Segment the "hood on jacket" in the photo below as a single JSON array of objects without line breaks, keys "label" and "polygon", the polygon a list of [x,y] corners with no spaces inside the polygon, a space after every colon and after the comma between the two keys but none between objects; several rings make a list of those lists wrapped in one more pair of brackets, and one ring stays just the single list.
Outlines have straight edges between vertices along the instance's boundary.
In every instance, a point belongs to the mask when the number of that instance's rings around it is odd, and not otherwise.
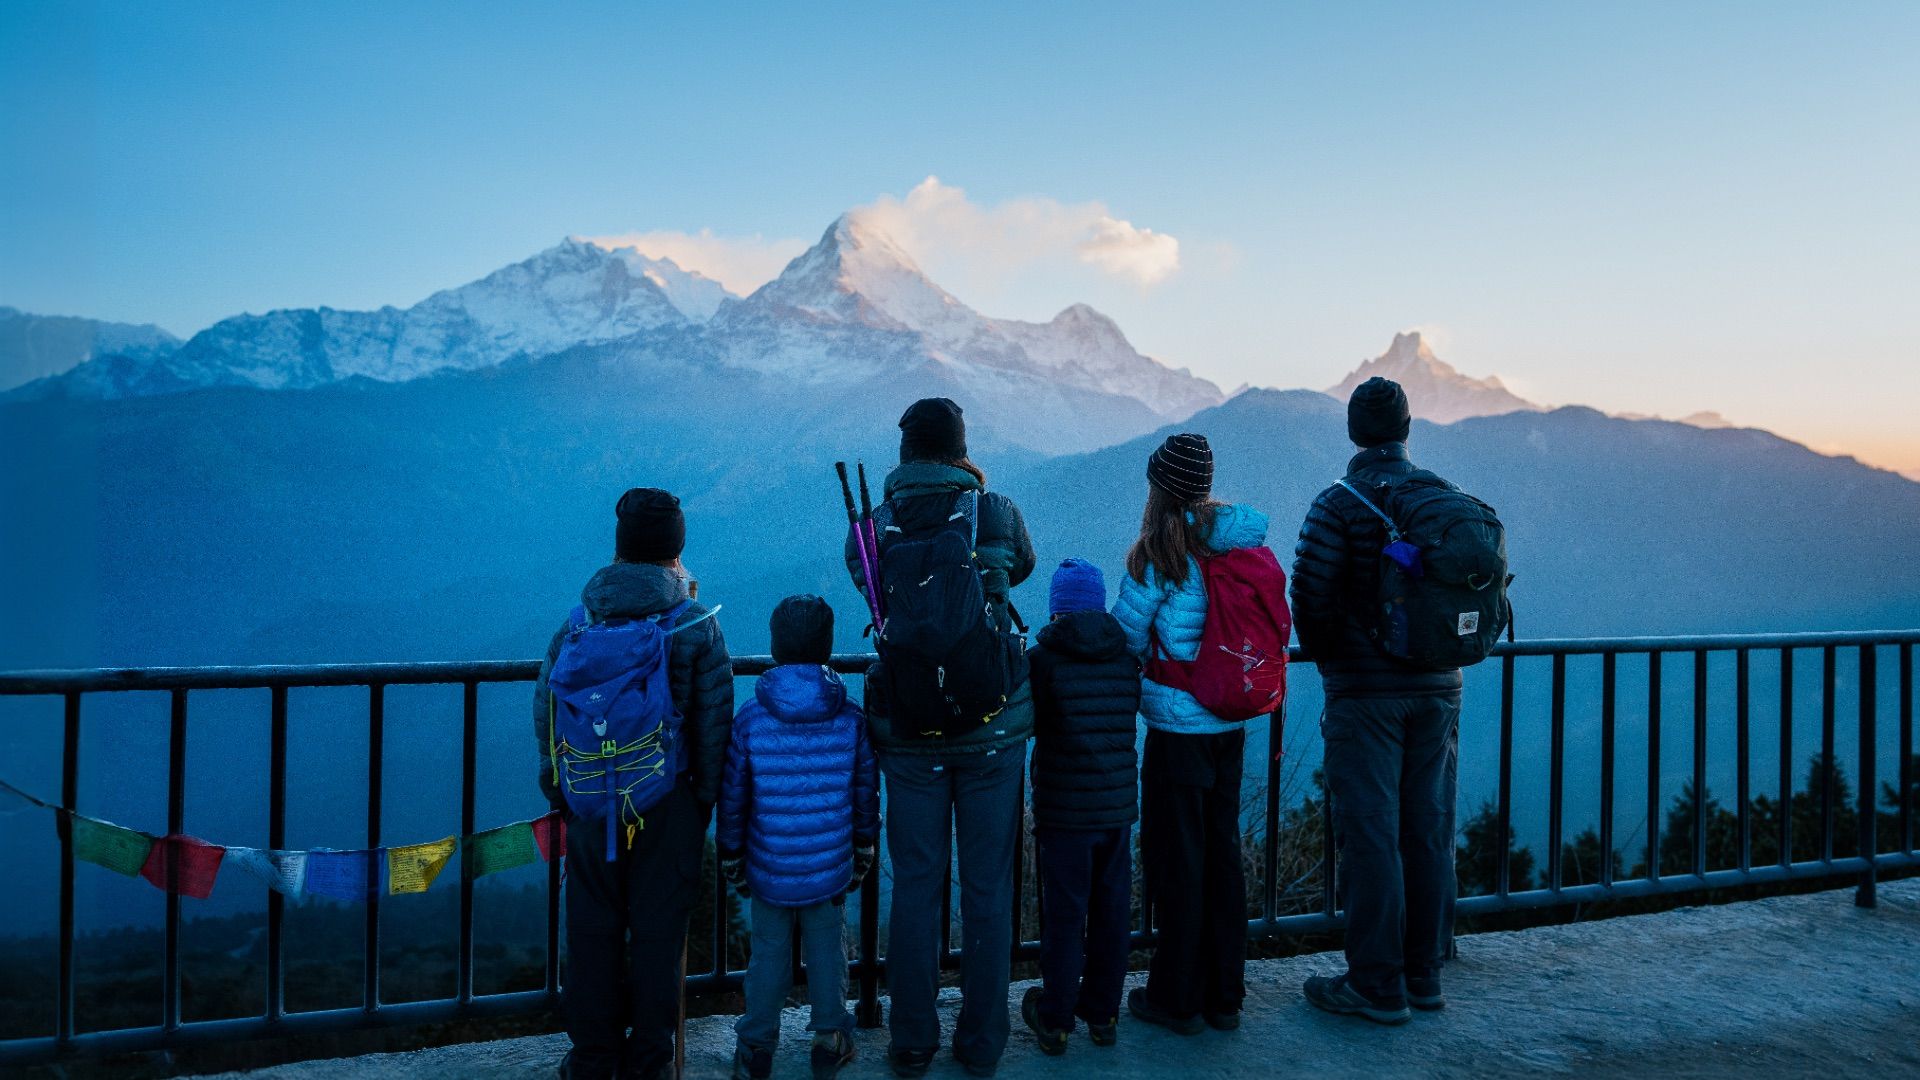
[{"label": "hood on jacket", "polygon": [[973,474],[956,466],[938,462],[920,461],[908,461],[894,468],[888,475],[884,485],[884,498],[906,498],[943,492],[955,492],[981,489],[981,484]]},{"label": "hood on jacket", "polygon": [[1126,637],[1120,623],[1110,614],[1101,610],[1088,610],[1070,613],[1041,627],[1036,637],[1037,642],[1046,648],[1081,659],[1095,661],[1115,659],[1128,653]]},{"label": "hood on jacket", "polygon": [[590,616],[601,621],[617,618],[641,618],[667,611],[689,597],[686,578],[677,572],[658,565],[642,563],[613,563],[598,570],[583,588],[582,602]]},{"label": "hood on jacket", "polygon": [[818,723],[837,715],[847,700],[847,692],[840,676],[825,666],[805,664],[775,666],[756,681],[755,690],[756,701],[773,717],[787,723]]},{"label": "hood on jacket", "polygon": [[1239,503],[1219,507],[1207,544],[1213,551],[1222,552],[1265,545],[1269,522],[1267,514]]}]

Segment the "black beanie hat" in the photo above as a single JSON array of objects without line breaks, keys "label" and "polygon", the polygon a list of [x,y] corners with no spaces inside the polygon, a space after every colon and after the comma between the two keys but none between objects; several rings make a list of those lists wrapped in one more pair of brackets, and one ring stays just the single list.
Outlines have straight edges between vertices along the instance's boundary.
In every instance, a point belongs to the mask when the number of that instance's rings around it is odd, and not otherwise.
[{"label": "black beanie hat", "polygon": [[1376,376],[1368,379],[1353,391],[1348,404],[1348,430],[1350,440],[1356,445],[1368,448],[1390,442],[1403,442],[1409,437],[1411,419],[1408,399],[1402,387],[1397,382]]},{"label": "black beanie hat", "polygon": [[770,620],[771,651],[776,664],[827,664],[833,651],[834,614],[828,603],[818,596],[803,594],[785,598],[776,606]]},{"label": "black beanie hat", "polygon": [[1151,456],[1147,468],[1147,477],[1152,485],[1186,503],[1204,500],[1210,495],[1213,476],[1213,455],[1207,439],[1200,434],[1181,433],[1169,437]]},{"label": "black beanie hat", "polygon": [[685,522],[678,498],[664,490],[653,488],[634,488],[623,494],[616,507],[616,558],[624,562],[637,563],[667,562],[678,557],[685,547]]},{"label": "black beanie hat", "polygon": [[962,408],[948,398],[929,398],[917,401],[906,410],[899,423],[901,432],[900,461],[957,461],[968,457]]}]

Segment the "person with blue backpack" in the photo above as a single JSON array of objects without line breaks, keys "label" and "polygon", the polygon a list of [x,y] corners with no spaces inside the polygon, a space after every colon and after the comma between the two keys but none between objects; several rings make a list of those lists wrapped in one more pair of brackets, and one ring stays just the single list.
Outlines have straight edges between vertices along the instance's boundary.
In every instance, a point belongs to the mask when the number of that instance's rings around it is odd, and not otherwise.
[{"label": "person with blue backpack", "polygon": [[533,712],[543,794],[568,822],[566,906],[567,965],[563,1011],[571,1048],[561,1067],[562,1078],[671,1077],[688,919],[699,885],[707,822],[719,793],[733,714],[732,663],[714,613],[697,601],[680,558],[687,536],[679,499],[660,489],[638,488],[627,491],[616,505],[615,559],[588,580],[579,604],[554,636],[536,683]]},{"label": "person with blue backpack", "polygon": [[1140,536],[1127,555],[1127,569],[1114,610],[1133,654],[1145,661],[1141,714],[1147,727],[1142,765],[1141,847],[1145,885],[1159,934],[1146,985],[1128,994],[1128,1011],[1140,1020],[1186,1035],[1237,1028],[1245,991],[1246,892],[1241,841],[1241,789],[1247,719],[1271,713],[1281,705],[1291,621],[1285,597],[1285,576],[1265,544],[1268,519],[1256,509],[1212,501],[1213,452],[1205,436],[1182,432],[1166,439],[1147,462],[1149,490]]},{"label": "person with blue backpack", "polygon": [[860,707],[852,701],[841,678],[828,665],[833,650],[834,612],[819,596],[789,596],[775,608],[770,621],[773,668],[757,680],[753,697],[735,717],[718,809],[716,843],[726,881],[751,898],[751,948],[745,980],[746,1010],[736,1026],[735,1080],[765,1080],[770,1075],[785,1002],[792,983],[792,954],[796,935],[805,965],[812,1033],[811,1063],[814,1080],[830,1080],[853,1058],[852,1019],[846,1008],[847,958],[843,941],[844,897],[856,891],[874,863],[878,826],[878,772]]},{"label": "person with blue backpack", "polygon": [[885,479],[885,500],[873,513],[870,545],[852,528],[845,549],[848,571],[877,616],[878,663],[868,676],[865,695],[870,729],[886,784],[886,833],[893,878],[886,957],[890,996],[890,1064],[898,1077],[924,1076],[942,1042],[936,995],[941,962],[943,890],[957,835],[962,932],[961,1008],[951,1043],[955,1059],[974,1077],[994,1074],[1010,1033],[1007,1000],[1012,943],[1013,871],[1019,845],[1022,774],[1034,715],[1024,647],[1008,593],[1035,569],[1034,548],[1019,510],[1009,498],[985,490],[985,475],[968,458],[962,409],[949,399],[916,401],[901,418],[900,464]]}]

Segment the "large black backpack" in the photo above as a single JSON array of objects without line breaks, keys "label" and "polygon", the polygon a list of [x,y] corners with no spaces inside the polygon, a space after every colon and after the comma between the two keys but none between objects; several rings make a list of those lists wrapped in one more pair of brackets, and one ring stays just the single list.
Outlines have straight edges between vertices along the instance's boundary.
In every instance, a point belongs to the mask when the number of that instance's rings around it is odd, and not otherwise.
[{"label": "large black backpack", "polygon": [[881,661],[877,668],[886,708],[897,734],[930,738],[948,738],[973,732],[997,716],[1026,675],[1025,652],[1016,636],[1002,631],[992,602],[986,598],[975,552],[978,532],[979,491],[967,491],[951,499],[942,494],[887,500],[875,512],[885,616],[876,642]]},{"label": "large black backpack", "polygon": [[1374,641],[1389,655],[1419,668],[1445,670],[1473,665],[1488,657],[1504,631],[1510,636],[1512,613],[1506,590],[1510,583],[1504,529],[1493,508],[1433,473],[1421,469],[1377,488],[1373,499],[1345,479],[1338,482],[1386,524],[1388,541],[1380,556],[1379,588],[1373,618],[1363,623]]}]

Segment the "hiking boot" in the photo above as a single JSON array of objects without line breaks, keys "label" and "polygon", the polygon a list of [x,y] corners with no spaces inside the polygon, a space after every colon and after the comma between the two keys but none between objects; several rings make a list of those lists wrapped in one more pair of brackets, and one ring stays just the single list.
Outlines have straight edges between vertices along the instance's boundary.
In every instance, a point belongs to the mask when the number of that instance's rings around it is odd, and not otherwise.
[{"label": "hiking boot", "polygon": [[965,1057],[956,1050],[954,1054],[955,1059],[969,1076],[985,1080],[994,1076],[997,1071],[997,1061],[985,1063],[973,1061]]},{"label": "hiking boot", "polygon": [[1117,1044],[1118,1026],[1117,1017],[1102,1023],[1086,1020],[1090,1040],[1095,1046],[1104,1047],[1110,1047]]},{"label": "hiking boot", "polygon": [[749,1047],[743,1044],[737,1044],[733,1061],[732,1080],[766,1080],[771,1075],[773,1054],[770,1048],[759,1048]]},{"label": "hiking boot", "polygon": [[1436,976],[1422,978],[1407,975],[1405,980],[1407,989],[1407,999],[1410,1006],[1423,1011],[1437,1011],[1445,1008],[1446,1002],[1441,989],[1440,979]]},{"label": "hiking boot", "polygon": [[888,1052],[889,1063],[894,1075],[908,1080],[924,1076],[928,1071],[935,1056],[935,1051],[928,1049],[900,1049],[890,1048]]},{"label": "hiking boot", "polygon": [[1129,1012],[1142,1021],[1162,1027],[1181,1035],[1196,1035],[1205,1030],[1206,1024],[1200,1016],[1176,1017],[1153,1004],[1143,987],[1131,990],[1128,995],[1127,1002]]},{"label": "hiking boot", "polygon": [[1203,1013],[1203,1018],[1206,1025],[1218,1031],[1230,1031],[1237,1030],[1240,1025],[1240,1011],[1222,1013],[1208,1012]]},{"label": "hiking boot", "polygon": [[854,1060],[855,1054],[853,1043],[844,1031],[815,1033],[810,1054],[811,1069],[813,1080],[833,1080],[841,1068]]},{"label": "hiking boot", "polygon": [[1069,1030],[1048,1027],[1040,1016],[1039,1005],[1043,992],[1039,986],[1027,989],[1022,999],[1021,1014],[1027,1026],[1034,1034],[1043,1053],[1050,1056],[1064,1055],[1068,1046]]},{"label": "hiking boot", "polygon": [[1349,983],[1347,974],[1334,977],[1315,976],[1308,979],[1303,988],[1304,995],[1311,1004],[1328,1012],[1343,1015],[1356,1015],[1380,1024],[1395,1025],[1407,1022],[1412,1014],[1403,1000],[1397,1001],[1376,1002],[1353,988]]}]

